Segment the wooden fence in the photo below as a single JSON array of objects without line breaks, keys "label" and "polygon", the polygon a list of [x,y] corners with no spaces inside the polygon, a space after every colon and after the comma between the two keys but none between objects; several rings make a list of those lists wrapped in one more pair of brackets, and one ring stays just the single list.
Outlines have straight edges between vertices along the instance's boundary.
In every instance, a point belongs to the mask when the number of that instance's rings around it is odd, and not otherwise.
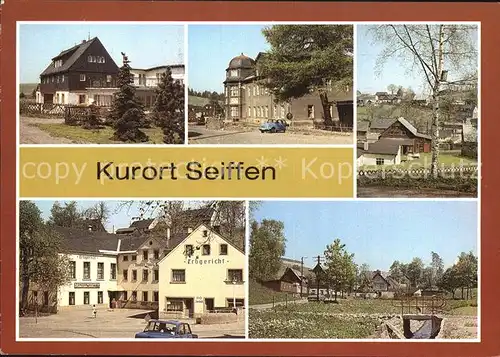
[{"label": "wooden fence", "polygon": [[[418,169],[395,169],[383,170],[385,169],[377,170],[359,170],[357,173],[358,177],[366,177],[371,179],[392,177],[396,178],[407,177],[427,177],[431,175],[431,170],[427,168],[420,168]],[[450,167],[446,168],[438,169],[438,176],[444,176],[455,173],[464,174],[474,174],[478,172],[478,167],[474,165],[469,166],[457,167]]]},{"label": "wooden fence", "polygon": [[[72,106],[66,106],[64,113],[65,124],[75,126],[83,124],[83,121],[89,117],[93,107]],[[96,115],[101,122],[104,122],[105,118],[109,111],[109,107],[99,106],[101,107],[94,107],[96,111]]]},{"label": "wooden fence", "polygon": [[60,118],[64,117],[65,109],[65,105],[61,104],[45,103],[35,103],[24,101],[19,101],[19,111],[21,115],[34,116],[39,116],[60,117]]}]

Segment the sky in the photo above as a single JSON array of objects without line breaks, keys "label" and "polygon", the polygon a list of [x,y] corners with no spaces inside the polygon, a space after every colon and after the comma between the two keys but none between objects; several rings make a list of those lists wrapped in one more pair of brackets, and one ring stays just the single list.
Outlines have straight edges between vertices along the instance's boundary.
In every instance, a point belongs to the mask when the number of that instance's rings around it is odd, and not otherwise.
[{"label": "sky", "polygon": [[[105,201],[110,211],[110,218],[104,225],[107,231],[111,233],[120,228],[125,228],[130,226],[133,218],[139,217],[140,211],[141,201],[136,201],[131,205],[123,206],[123,202],[132,202],[130,201],[107,200]],[[35,203],[42,213],[42,217],[46,222],[51,215],[50,211],[53,205],[56,201],[54,200],[36,200]],[[93,206],[100,201],[86,200],[77,201],[77,205],[80,210],[83,210],[92,206]],[[144,218],[152,218],[158,216],[158,211],[154,212],[146,212]],[[194,201],[187,201],[185,206],[188,207],[195,208],[197,203]],[[58,201],[62,206],[71,201],[59,200]]]},{"label": "sky", "polygon": [[80,23],[59,25],[47,24],[20,24],[19,29],[19,61],[20,83],[37,83],[41,72],[50,64],[52,58],[62,51],[71,47],[85,39],[98,37],[118,66],[121,66],[122,59],[121,52],[125,52],[129,58],[133,68],[146,68],[160,65],[184,63],[184,27],[180,25],[161,25],[155,24],[147,25],[109,24],[105,25]]},{"label": "sky", "polygon": [[408,263],[415,257],[420,257],[427,265],[430,261],[431,251],[438,253],[443,259],[445,268],[453,265],[458,255],[462,252],[474,251],[477,255],[477,203],[472,201],[384,201],[331,202],[317,201],[268,201],[263,203],[255,213],[255,218],[260,222],[263,218],[281,220],[284,224],[287,241],[285,257],[298,260],[302,257],[309,257],[304,260],[306,266],[314,267],[313,257],[322,255],[327,245],[333,243],[334,238],[339,238],[346,246],[348,251],[355,254],[354,261],[360,265],[366,262],[374,270],[388,271],[394,260]]},{"label": "sky", "polygon": [[188,57],[189,87],[197,91],[215,91],[221,94],[224,90],[223,83],[226,74],[225,71],[231,59],[242,53],[254,59],[259,52],[267,51],[270,48],[261,32],[265,26],[261,25],[190,25],[188,32]]},{"label": "sky", "polygon": [[[374,42],[369,30],[369,25],[357,25],[356,47],[355,53],[357,62],[356,65],[357,75],[355,80],[357,85],[357,89],[363,93],[369,93],[373,94],[378,91],[388,91],[388,85],[393,84],[407,88],[411,87],[415,93],[420,94],[427,92],[424,86],[425,79],[417,71],[409,72],[407,63],[403,63],[399,58],[390,59],[385,63],[383,71],[379,77],[375,72],[377,58],[384,48],[384,44]],[[454,79],[452,72],[449,79]]]}]

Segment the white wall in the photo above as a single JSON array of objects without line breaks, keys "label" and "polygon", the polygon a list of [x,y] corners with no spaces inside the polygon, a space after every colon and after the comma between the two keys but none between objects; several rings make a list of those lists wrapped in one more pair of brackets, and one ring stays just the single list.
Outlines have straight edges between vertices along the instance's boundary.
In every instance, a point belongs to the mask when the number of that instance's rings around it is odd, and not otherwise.
[{"label": "white wall", "polygon": [[376,158],[384,158],[384,165],[399,165],[401,162],[401,148],[399,148],[398,153],[395,155],[379,154],[365,153],[358,158],[357,161],[358,166],[376,166]]},{"label": "white wall", "polygon": [[[75,292],[75,306],[80,306],[84,305],[84,292],[89,292],[90,294],[89,308],[94,304],[98,304],[98,291],[103,292],[103,305],[109,306],[108,291],[115,291],[118,289],[116,279],[111,279],[111,263],[116,264],[116,256],[107,256],[100,254],[71,254],[67,256],[70,261],[76,261],[76,277],[67,285],[60,288],[58,294],[58,306],[63,307],[69,306],[69,292]],[[90,262],[90,279],[85,281],[84,277],[84,262]],[[104,275],[102,280],[97,280],[98,268],[98,262],[104,263]],[[81,288],[75,287],[75,283],[77,284],[88,283],[99,284],[99,287],[91,288]]]},{"label": "white wall", "polygon": [[[204,298],[214,298],[214,307],[222,307],[227,306],[227,299],[245,299],[245,285],[228,283],[228,269],[241,269],[244,281],[246,276],[246,260],[245,255],[212,231],[208,231],[209,243],[203,232],[208,228],[201,226],[195,230],[180,244],[164,258],[159,263],[160,282],[159,286],[160,312],[167,310],[167,298],[194,298],[194,315],[203,314],[205,306]],[[194,254],[189,258],[184,254],[186,245],[200,246],[204,241],[211,246],[210,255],[202,255],[202,249],[194,250]],[[185,283],[177,283],[172,281],[172,269],[185,270]],[[220,244],[227,244],[227,255],[220,255]]]}]

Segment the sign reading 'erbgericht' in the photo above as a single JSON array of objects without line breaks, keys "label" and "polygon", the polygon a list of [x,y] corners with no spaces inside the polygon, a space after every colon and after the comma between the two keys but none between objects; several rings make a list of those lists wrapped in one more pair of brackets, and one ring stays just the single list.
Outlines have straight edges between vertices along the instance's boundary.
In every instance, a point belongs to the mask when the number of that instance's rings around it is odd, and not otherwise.
[{"label": "sign reading 'erbgericht'", "polygon": [[108,180],[135,180],[139,179],[150,180],[177,180],[181,179],[196,180],[276,180],[276,168],[271,166],[264,166],[260,167],[248,165],[241,161],[221,162],[216,165],[203,165],[199,162],[193,161],[183,164],[177,164],[173,162],[159,165],[119,164],[117,165],[113,162],[101,162],[97,162],[96,179],[102,182]]}]

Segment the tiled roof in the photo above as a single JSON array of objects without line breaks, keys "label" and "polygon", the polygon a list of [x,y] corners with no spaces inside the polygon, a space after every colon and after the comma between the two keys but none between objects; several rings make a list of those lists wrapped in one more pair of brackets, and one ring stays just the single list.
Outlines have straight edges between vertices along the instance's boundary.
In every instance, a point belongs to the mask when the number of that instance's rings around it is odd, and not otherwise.
[{"label": "tiled roof", "polygon": [[373,119],[375,120],[371,121],[370,128],[373,129],[386,129],[390,127],[395,121],[396,123],[396,119]]},{"label": "tiled roof", "polygon": [[142,220],[138,220],[133,222],[129,227],[130,228],[144,229],[148,229],[150,225],[154,222],[154,219],[146,219]]},{"label": "tiled roof", "polygon": [[[359,142],[357,148],[362,151],[361,154],[365,153],[380,154],[385,154],[396,155],[401,145],[400,141],[389,139],[382,139],[378,141],[368,145],[368,150],[364,150],[364,144]],[[360,156],[360,152],[358,150],[358,157]]]},{"label": "tiled roof", "polygon": [[118,237],[117,235],[104,232],[96,232],[87,230],[55,226],[53,229],[63,237],[63,249],[67,252],[78,252],[99,253],[100,250],[107,250],[116,251],[118,244]]}]

